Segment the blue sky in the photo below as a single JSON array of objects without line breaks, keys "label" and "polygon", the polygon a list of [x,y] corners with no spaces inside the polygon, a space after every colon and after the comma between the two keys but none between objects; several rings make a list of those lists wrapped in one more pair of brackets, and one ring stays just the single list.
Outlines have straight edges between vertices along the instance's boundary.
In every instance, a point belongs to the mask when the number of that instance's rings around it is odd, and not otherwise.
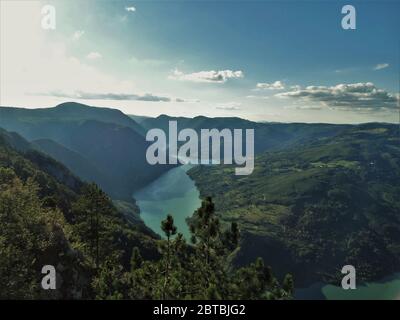
[{"label": "blue sky", "polygon": [[[348,123],[372,121],[398,122],[399,60],[400,1],[365,1],[359,2],[319,1],[151,1],[2,1],[1,104],[31,107],[51,106],[68,99],[93,105],[116,107],[127,113],[154,116],[161,114],[192,116],[203,114],[209,116],[237,116],[259,121],[306,122],[329,122]],[[56,8],[57,30],[43,30],[40,26],[41,8],[49,2]],[[356,30],[344,30],[341,26],[341,8],[346,4],[352,4],[356,9]]]}]

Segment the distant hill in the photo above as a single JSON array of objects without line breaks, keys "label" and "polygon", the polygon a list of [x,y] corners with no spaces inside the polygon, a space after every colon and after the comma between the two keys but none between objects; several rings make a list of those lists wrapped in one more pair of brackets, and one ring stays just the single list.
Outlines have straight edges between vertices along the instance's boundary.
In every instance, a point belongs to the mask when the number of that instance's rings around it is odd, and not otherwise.
[{"label": "distant hill", "polygon": [[118,110],[92,107],[74,103],[64,103],[54,108],[42,109],[24,109],[4,107],[0,107],[0,126],[10,131],[15,131],[34,143],[38,149],[49,154],[66,165],[76,174],[83,179],[96,182],[115,199],[130,200],[133,191],[145,185],[170,168],[166,165],[154,166],[149,165],[145,158],[146,150],[150,143],[146,142],[142,134],[144,130],[133,120]]},{"label": "distant hill", "polygon": [[127,115],[131,118],[137,123],[140,124],[145,120],[151,118],[146,116],[131,115]]},{"label": "distant hill", "polygon": [[400,142],[399,126],[373,123],[354,126],[333,137],[322,139],[281,151],[265,152],[256,157],[254,172],[248,176],[235,176],[231,166],[199,166],[190,170],[189,174],[195,181],[200,190],[202,196],[211,196],[215,199],[217,214],[226,222],[236,221],[242,229],[241,249],[235,259],[237,265],[245,264],[260,255],[278,272],[293,272],[298,286],[306,285],[318,281],[336,281],[342,266],[349,264],[356,266],[358,280],[377,279],[400,270]]},{"label": "distant hill", "polygon": [[48,139],[41,139],[39,140],[35,140],[31,142],[30,146],[35,149],[44,153],[61,162],[72,171],[75,175],[88,182],[96,182],[102,185],[106,185],[110,183],[110,179],[97,168],[95,164],[84,157],[79,153],[71,150],[59,144],[52,140]]},{"label": "distant hill", "polygon": [[116,109],[95,107],[73,102],[66,102],[51,108],[33,109],[6,107],[0,107],[0,126],[8,130],[13,130],[19,132],[30,140],[44,138],[37,135],[39,131],[39,126],[55,122],[83,122],[87,120],[95,120],[100,122],[111,123],[130,128],[143,136],[144,131],[142,127],[136,123],[133,119]]},{"label": "distant hill", "polygon": [[260,153],[266,150],[278,150],[298,144],[336,135],[349,126],[343,125],[258,123],[238,118],[209,118],[201,116],[193,118],[171,117],[164,115],[154,118],[139,116],[127,116],[117,109],[99,108],[71,102],[67,102],[53,108],[35,109],[28,109],[5,107],[0,107],[0,126],[10,131],[14,131],[20,134],[29,141],[35,141],[38,149],[49,154],[56,159],[66,164],[70,170],[83,179],[96,182],[115,199],[129,200],[133,191],[142,187],[170,168],[165,165],[149,166],[145,158],[146,151],[150,143],[146,142],[144,136],[149,129],[160,128],[168,132],[168,123],[172,120],[178,121],[178,129],[192,128],[198,132],[202,129],[221,129],[225,128],[234,129],[255,129],[255,152]]},{"label": "distant hill", "polygon": [[192,118],[178,117],[172,117],[165,115],[158,116],[160,117],[143,119],[139,124],[147,130],[154,128],[161,128],[168,133],[168,125],[169,121],[177,121],[179,131],[188,127],[193,129],[200,134],[200,129],[217,129],[221,130],[225,128],[230,129],[255,129],[255,153],[260,153],[267,150],[277,150],[286,148],[298,144],[305,143],[327,137],[333,136],[350,127],[349,125],[325,124],[289,123],[259,123],[235,117],[221,117],[211,118],[200,116]]},{"label": "distant hill", "polygon": [[2,128],[0,128],[0,142],[1,142],[8,145],[16,150],[21,151],[23,152],[28,150],[32,147],[30,143],[18,134],[14,132],[9,132]]}]

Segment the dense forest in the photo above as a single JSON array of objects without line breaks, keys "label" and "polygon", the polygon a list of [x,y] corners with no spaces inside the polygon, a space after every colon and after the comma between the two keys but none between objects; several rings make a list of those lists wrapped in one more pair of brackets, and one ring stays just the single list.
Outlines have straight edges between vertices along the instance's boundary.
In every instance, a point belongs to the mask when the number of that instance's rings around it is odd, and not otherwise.
[{"label": "dense forest", "polygon": [[241,247],[234,260],[235,265],[243,265],[258,256],[265,257],[276,272],[293,272],[297,285],[306,285],[318,281],[340,283],[342,265],[350,264],[356,267],[358,280],[375,280],[400,270],[400,183],[400,144],[399,127],[395,125],[370,123],[351,127],[335,135],[275,152],[265,152],[256,157],[254,174],[242,177],[235,175],[231,166],[198,166],[187,172],[195,181],[202,195],[214,196],[217,215],[225,223],[238,223],[242,229]]},{"label": "dense forest", "polygon": [[[224,228],[215,214],[214,204],[212,198],[205,198],[201,206],[194,214],[190,222],[192,238],[188,244],[175,227],[172,216],[168,215],[162,223],[162,229],[166,236],[163,240],[156,236],[141,223],[133,206],[119,202],[115,204],[97,185],[83,182],[70,173],[64,166],[51,158],[31,148],[29,143],[19,136],[2,130],[0,134],[0,299],[289,299],[293,296],[294,279],[289,273],[280,284],[260,257],[246,266],[235,268],[231,263],[240,242],[240,227],[235,222]],[[42,276],[41,269],[43,265],[54,265],[57,272],[57,290],[43,290],[40,285]]]}]

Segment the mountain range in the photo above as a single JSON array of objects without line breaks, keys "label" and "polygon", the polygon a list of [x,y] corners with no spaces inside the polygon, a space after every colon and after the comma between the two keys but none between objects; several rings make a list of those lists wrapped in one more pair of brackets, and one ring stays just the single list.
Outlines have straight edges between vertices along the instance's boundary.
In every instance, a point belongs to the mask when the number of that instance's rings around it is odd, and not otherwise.
[{"label": "mountain range", "polygon": [[[189,176],[194,180],[203,198],[212,197],[215,203],[216,214],[224,224],[237,223],[241,231],[240,247],[232,258],[232,264],[243,267],[260,255],[281,277],[288,272],[295,274],[296,284],[305,286],[317,281],[338,282],[341,267],[346,264],[356,264],[360,280],[377,279],[400,269],[400,200],[400,159],[399,127],[393,124],[375,123],[356,125],[287,123],[259,123],[239,118],[173,117],[162,115],[155,118],[127,115],[117,110],[92,107],[68,101],[53,108],[31,109],[0,107],[0,135],[10,146],[23,153],[27,161],[38,162],[71,190],[77,192],[82,181],[95,182],[109,194],[120,213],[131,223],[145,228],[131,194],[174,167],[169,165],[150,166],[145,159],[146,150],[149,145],[145,138],[147,130],[158,128],[168,131],[169,121],[177,121],[178,129],[191,128],[198,132],[202,129],[255,129],[255,170],[250,176],[235,176],[233,166],[197,166],[188,171]],[[55,171],[54,163],[62,162]],[[76,178],[65,171],[69,169]],[[152,234],[147,228],[146,234]]]},{"label": "mountain range", "polygon": [[161,166],[152,166],[147,163],[145,156],[146,150],[149,145],[144,136],[144,129],[133,120],[118,110],[92,107],[76,103],[63,103],[53,108],[31,109],[0,107],[0,127],[10,131],[16,132],[32,143],[39,150],[62,162],[75,174],[85,180],[96,182],[115,199],[130,200],[133,191],[142,187],[156,178],[171,167],[167,165]]}]

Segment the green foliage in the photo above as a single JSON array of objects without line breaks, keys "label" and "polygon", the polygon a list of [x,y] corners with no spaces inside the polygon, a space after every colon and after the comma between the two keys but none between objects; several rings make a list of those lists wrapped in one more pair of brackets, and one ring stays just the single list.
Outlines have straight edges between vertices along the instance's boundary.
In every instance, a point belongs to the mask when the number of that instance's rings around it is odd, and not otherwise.
[{"label": "green foliage", "polygon": [[[38,186],[30,178],[25,184],[16,176],[12,169],[0,168],[0,298],[14,299],[19,298],[29,299],[36,298],[50,298],[73,297],[73,291],[79,296],[84,289],[80,282],[79,275],[81,264],[79,257],[71,249],[67,240],[68,229],[62,213],[56,209],[45,208],[37,195]],[[63,289],[54,293],[43,291],[40,287],[41,267],[46,264],[55,264],[56,261],[59,268],[67,268],[69,275],[75,275],[75,277],[63,277]]]},{"label": "green foliage", "polygon": [[141,267],[143,262],[143,259],[141,255],[138,247],[134,247],[132,251],[131,260],[130,259],[131,270],[133,271]]},{"label": "green foliage", "polygon": [[235,176],[233,166],[196,166],[187,173],[195,180],[202,196],[211,195],[215,200],[216,215],[220,218],[222,224],[237,223],[241,228],[244,235],[241,241],[240,250],[233,259],[238,266],[247,264],[258,256],[262,257],[275,269],[280,279],[288,272],[293,272],[297,285],[306,285],[316,281],[326,280],[338,282],[336,277],[343,265],[352,264],[357,267],[358,280],[373,280],[398,271],[400,267],[400,197],[400,152],[399,127],[395,125],[370,123],[351,127],[332,138],[326,138],[286,150],[263,153],[256,158],[254,172],[248,176]]},{"label": "green foliage", "polygon": [[167,215],[167,216],[166,220],[162,221],[161,228],[165,234],[168,240],[172,235],[175,235],[177,230],[176,226],[174,226],[174,223],[173,218],[171,215]]},{"label": "green foliage", "polygon": [[[264,266],[264,261],[260,258],[248,266],[237,269],[232,269],[227,261],[229,256],[235,248],[234,243],[238,243],[239,232],[237,224],[233,224],[230,229],[222,231],[220,227],[219,220],[215,215],[213,202],[211,198],[206,198],[199,209],[195,212],[190,222],[193,235],[194,245],[187,244],[181,234],[177,234],[174,238],[171,230],[177,231],[169,214],[162,223],[162,227],[167,237],[166,241],[162,239],[159,243],[162,256],[160,260],[152,263],[144,261],[139,268],[134,268],[122,278],[128,290],[127,298],[136,299],[146,298],[159,299],[291,299],[293,292],[293,278],[288,275],[285,279],[285,288],[279,285],[278,281],[274,278],[269,267]],[[228,239],[233,239],[230,246],[226,246]]]},{"label": "green foliage", "polygon": [[[166,240],[160,240],[143,231],[143,226],[134,224],[135,220],[126,219],[130,206],[118,202],[124,209],[123,213],[117,210],[109,197],[95,184],[87,184],[74,177],[65,167],[40,153],[27,150],[18,152],[0,138],[0,299],[201,299],[256,299],[265,298],[286,299],[292,297],[290,292],[281,287],[261,260],[244,268],[232,269],[229,261],[239,242],[239,225],[233,222],[226,230],[221,227],[211,198],[206,198],[190,220],[194,243],[189,245],[178,231],[170,214],[162,223],[162,229],[166,235]],[[57,290],[44,291],[40,287],[42,265],[55,265],[57,273]]]},{"label": "green foliage", "polygon": [[[104,277],[104,270],[113,266],[113,273],[117,270],[128,270],[130,255],[134,247],[141,247],[146,259],[153,259],[158,257],[155,241],[147,234],[140,232],[142,226],[137,227],[125,219],[123,215],[116,210],[108,196],[94,184],[85,184],[73,176],[64,166],[41,154],[28,151],[18,152],[0,136],[0,164],[0,298],[92,298],[105,295],[102,288],[97,295],[98,279]],[[46,263],[56,267],[59,287],[54,291],[45,291],[40,288],[41,278],[41,269]]]}]

